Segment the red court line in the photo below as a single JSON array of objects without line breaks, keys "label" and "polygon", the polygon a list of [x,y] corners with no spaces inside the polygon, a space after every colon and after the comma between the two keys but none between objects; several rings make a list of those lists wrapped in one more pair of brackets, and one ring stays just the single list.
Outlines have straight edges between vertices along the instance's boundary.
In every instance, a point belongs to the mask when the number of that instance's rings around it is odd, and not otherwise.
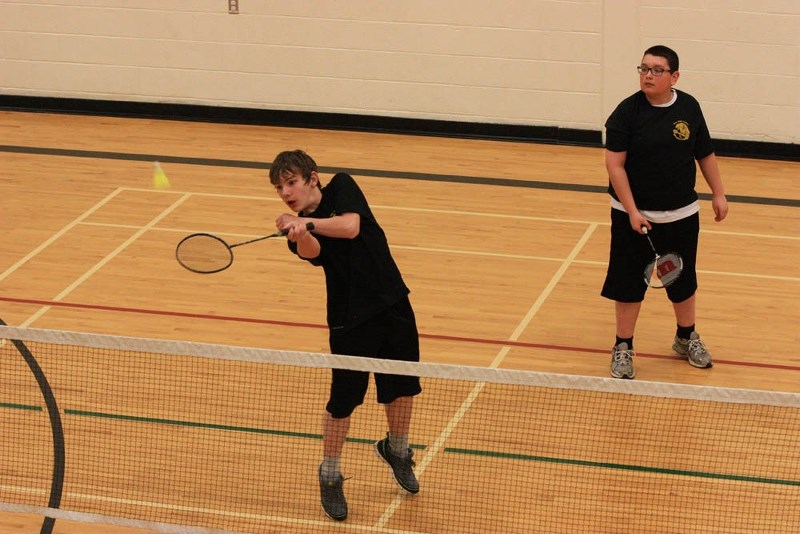
[{"label": "red court line", "polygon": [[[275,325],[302,328],[327,329],[326,325],[320,324],[284,321],[266,319],[172,311],[113,306],[9,297],[0,296],[0,301],[15,303],[78,309],[86,309],[127,313],[189,318],[196,319]],[[604,354],[610,353],[610,349],[602,349],[505,340],[499,340],[449,335],[420,333],[421,338],[447,341],[528,348],[535,348],[574,352]],[[731,360],[714,359],[714,365],[722,364],[746,367],[796,371],[800,371],[800,366]],[[641,353],[637,352],[637,357],[656,359],[679,360],[681,356],[671,355]]]}]

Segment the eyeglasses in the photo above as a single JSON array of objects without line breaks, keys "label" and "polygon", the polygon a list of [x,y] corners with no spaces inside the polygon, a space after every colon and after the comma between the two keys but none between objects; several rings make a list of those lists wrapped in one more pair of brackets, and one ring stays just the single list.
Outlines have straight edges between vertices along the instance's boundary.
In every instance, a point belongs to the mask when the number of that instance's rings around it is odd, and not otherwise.
[{"label": "eyeglasses", "polygon": [[636,67],[639,74],[642,75],[646,75],[649,71],[655,77],[660,77],[666,72],[672,72],[671,70],[660,67],[649,67],[642,65]]}]

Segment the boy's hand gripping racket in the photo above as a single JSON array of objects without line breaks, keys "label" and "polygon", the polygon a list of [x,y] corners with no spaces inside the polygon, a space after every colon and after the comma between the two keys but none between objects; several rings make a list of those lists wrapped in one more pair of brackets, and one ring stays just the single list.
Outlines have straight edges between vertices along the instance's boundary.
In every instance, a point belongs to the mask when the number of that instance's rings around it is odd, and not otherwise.
[{"label": "boy's hand gripping racket", "polygon": [[680,255],[676,253],[669,253],[661,256],[657,251],[649,235],[646,227],[642,225],[642,231],[647,239],[655,256],[654,260],[647,265],[644,271],[644,280],[647,285],[654,288],[663,288],[667,287],[676,281],[682,273],[683,267],[683,261]]},{"label": "boy's hand gripping racket", "polygon": [[[208,274],[220,272],[231,266],[233,262],[233,248],[275,237],[287,235],[288,231],[281,230],[272,234],[242,242],[230,244],[218,236],[207,233],[195,233],[182,238],[176,248],[176,259],[184,268],[195,273]],[[314,222],[308,222],[305,227],[310,231],[314,229]]]}]

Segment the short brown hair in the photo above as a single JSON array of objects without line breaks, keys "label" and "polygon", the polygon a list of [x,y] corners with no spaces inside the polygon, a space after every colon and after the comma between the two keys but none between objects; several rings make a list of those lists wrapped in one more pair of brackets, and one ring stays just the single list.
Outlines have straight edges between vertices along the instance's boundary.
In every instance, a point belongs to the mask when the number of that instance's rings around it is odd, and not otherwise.
[{"label": "short brown hair", "polygon": [[285,151],[278,154],[271,165],[269,170],[270,182],[276,186],[284,175],[297,173],[303,176],[305,183],[311,179],[311,173],[317,171],[317,164],[309,155],[300,149],[290,151]]}]

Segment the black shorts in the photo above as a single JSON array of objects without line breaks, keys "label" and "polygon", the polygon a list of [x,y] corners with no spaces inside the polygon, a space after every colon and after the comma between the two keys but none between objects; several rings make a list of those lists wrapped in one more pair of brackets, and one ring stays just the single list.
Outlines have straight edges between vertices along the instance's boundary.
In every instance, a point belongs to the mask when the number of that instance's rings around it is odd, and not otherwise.
[{"label": "black shorts", "polygon": [[[360,356],[392,360],[418,362],[420,358],[419,339],[414,312],[407,297],[390,308],[354,327],[346,330],[331,330],[330,335],[330,345],[332,353],[341,355]],[[369,373],[360,371],[333,369],[329,400],[325,409],[335,418],[344,418],[350,416],[357,406],[362,405],[369,383]],[[415,396],[421,392],[419,377],[375,373],[375,380],[378,403],[387,404],[400,397]]]},{"label": "black shorts", "polygon": [[[643,272],[648,263],[653,260],[654,255],[645,236],[639,234],[631,228],[628,214],[619,210],[611,209],[611,239],[610,254],[607,273],[601,293],[602,296],[618,302],[641,302],[648,287],[644,280]],[[657,224],[652,222],[649,234],[658,252],[664,254],[671,252],[679,254],[683,260],[683,270],[681,276],[671,285],[665,289],[670,302],[678,303],[690,298],[697,290],[696,262],[699,230],[699,213],[674,222]]]}]

